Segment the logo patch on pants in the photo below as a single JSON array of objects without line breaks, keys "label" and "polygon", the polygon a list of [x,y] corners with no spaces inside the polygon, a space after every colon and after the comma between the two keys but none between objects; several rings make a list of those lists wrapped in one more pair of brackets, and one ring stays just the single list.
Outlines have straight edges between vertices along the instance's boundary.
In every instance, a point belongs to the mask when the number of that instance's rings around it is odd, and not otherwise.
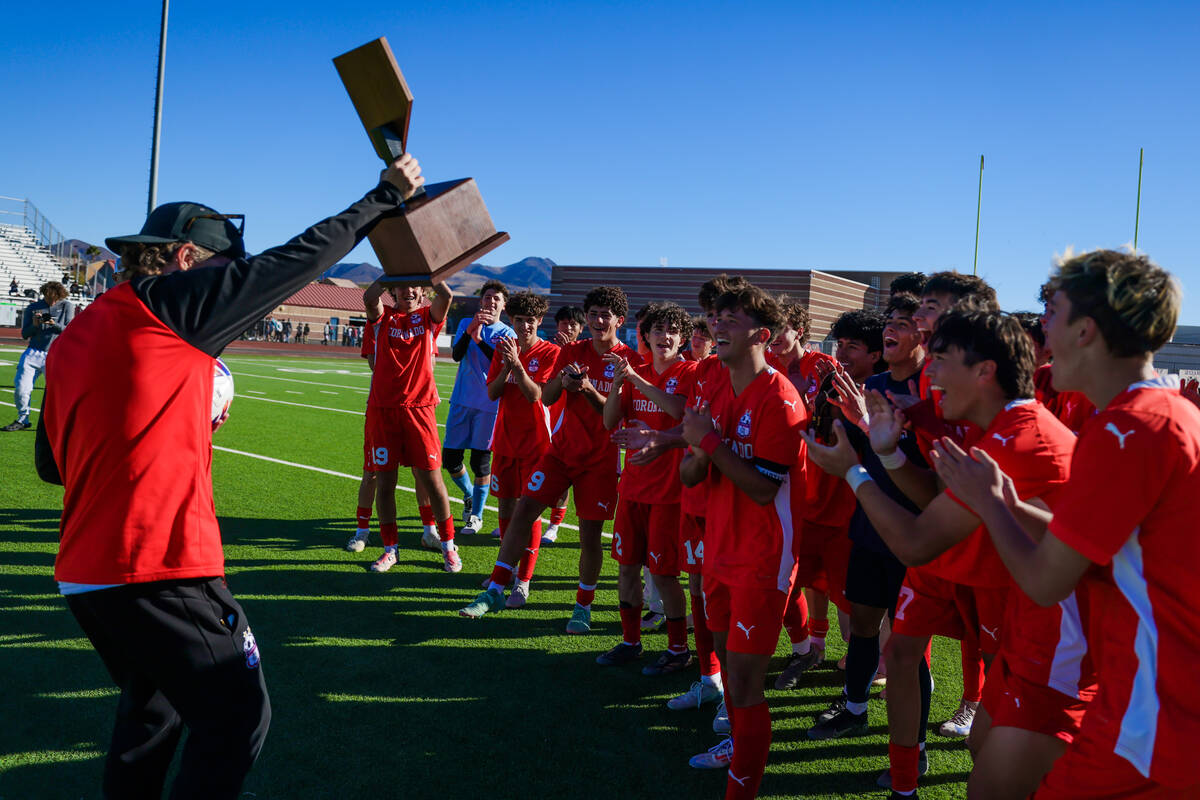
[{"label": "logo patch on pants", "polygon": [[243,651],[246,662],[247,669],[254,669],[258,667],[260,663],[260,655],[255,638],[249,626],[247,626],[243,639]]}]

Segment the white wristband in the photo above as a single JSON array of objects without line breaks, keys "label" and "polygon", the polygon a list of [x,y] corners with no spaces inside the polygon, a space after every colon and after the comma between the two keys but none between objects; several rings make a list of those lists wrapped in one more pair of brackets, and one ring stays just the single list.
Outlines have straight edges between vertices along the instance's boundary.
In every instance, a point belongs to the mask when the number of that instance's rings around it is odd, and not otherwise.
[{"label": "white wristband", "polygon": [[907,462],[907,458],[905,454],[901,449],[898,448],[890,454],[886,455],[876,454],[884,468],[888,470],[898,470]]},{"label": "white wristband", "polygon": [[852,491],[856,494],[859,487],[864,483],[873,480],[868,472],[861,464],[857,464],[848,469],[845,475],[845,479],[848,483]]}]

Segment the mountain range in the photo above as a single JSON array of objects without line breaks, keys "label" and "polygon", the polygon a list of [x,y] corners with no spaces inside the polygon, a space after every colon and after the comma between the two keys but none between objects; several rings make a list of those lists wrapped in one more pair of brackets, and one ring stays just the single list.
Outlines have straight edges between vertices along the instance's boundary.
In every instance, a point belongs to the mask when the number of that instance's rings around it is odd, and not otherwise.
[{"label": "mountain range", "polygon": [[[473,263],[451,277],[447,282],[452,290],[459,295],[474,294],[483,283],[490,279],[500,279],[512,290],[526,289],[543,294],[550,292],[551,271],[556,263],[547,258],[529,257],[515,263],[499,267]],[[359,284],[369,284],[384,273],[380,267],[366,262],[360,263],[340,262],[329,269],[319,277],[347,279]]]}]

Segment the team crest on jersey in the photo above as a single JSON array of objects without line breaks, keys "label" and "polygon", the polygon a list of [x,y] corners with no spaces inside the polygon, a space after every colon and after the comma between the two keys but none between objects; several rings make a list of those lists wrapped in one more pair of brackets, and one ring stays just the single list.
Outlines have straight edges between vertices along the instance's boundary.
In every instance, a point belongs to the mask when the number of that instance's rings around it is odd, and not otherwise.
[{"label": "team crest on jersey", "polygon": [[737,428],[737,435],[742,438],[745,438],[749,436],[751,431],[751,415],[748,409],[739,420]]},{"label": "team crest on jersey", "polygon": [[539,361],[536,357],[530,360],[527,371],[530,373],[534,373],[538,372],[539,368]]},{"label": "team crest on jersey", "polygon": [[615,372],[615,365],[612,363],[608,363],[605,368],[604,373],[604,377],[610,379],[614,378]]},{"label": "team crest on jersey", "polygon": [[256,641],[249,626],[247,626],[243,638],[243,651],[246,663],[247,669],[253,669],[258,667],[260,663],[260,656]]},{"label": "team crest on jersey", "polygon": [[410,318],[410,320],[413,324],[417,324],[422,321],[420,313],[413,313]]},{"label": "team crest on jersey", "polygon": [[678,382],[676,377],[672,377],[668,379],[665,385],[665,392],[668,394],[674,394],[676,390]]}]

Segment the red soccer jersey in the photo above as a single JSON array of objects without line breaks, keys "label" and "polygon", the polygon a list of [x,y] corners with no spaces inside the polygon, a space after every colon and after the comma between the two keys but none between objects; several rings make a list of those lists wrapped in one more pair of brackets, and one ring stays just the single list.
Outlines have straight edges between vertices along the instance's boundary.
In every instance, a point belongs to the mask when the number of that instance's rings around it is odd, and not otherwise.
[{"label": "red soccer jersey", "polygon": [[[728,370],[715,354],[711,354],[697,363],[691,377],[687,406],[694,409],[718,395],[727,387],[729,379]],[[682,487],[680,496],[681,512],[702,518],[706,516],[708,489],[709,482],[706,480],[692,487]]]},{"label": "red soccer jersey", "polygon": [[364,327],[362,342],[360,348],[360,356],[365,359],[374,356],[375,346],[375,332],[377,325],[368,323]]},{"label": "red soccer jersey", "polygon": [[[643,465],[626,464],[619,485],[620,496],[626,500],[650,504],[671,504],[680,502],[681,486],[679,467],[684,451],[675,447],[649,464]],[[627,382],[621,386],[622,417],[629,424],[661,431],[676,427],[681,421],[668,414]],[[652,363],[636,367],[636,373],[668,395],[688,396],[692,377],[697,363],[680,359],[661,373],[657,373]]]},{"label": "red soccer jersey", "polygon": [[[615,464],[618,457],[618,449],[604,425],[602,414],[582,394],[564,391],[565,402],[562,409],[561,418],[552,436],[551,451],[566,464],[582,466],[599,465],[610,459]],[[552,373],[552,378],[573,362],[587,368],[588,379],[603,396],[611,390],[614,366],[596,352],[592,338],[570,343],[560,348]],[[634,366],[641,365],[641,360],[637,353],[618,341],[609,352],[625,358]]]},{"label": "red soccer jersey", "polygon": [[[1017,400],[1007,405],[994,419],[975,446],[989,454],[1012,479],[1019,497],[1024,500],[1049,497],[1066,482],[1075,438],[1045,407],[1033,400]],[[1011,580],[984,526],[980,525],[974,532],[923,568],[936,575],[959,584],[981,587],[1003,587],[1011,585]],[[951,490],[946,495],[958,502]]]},{"label": "red soccer jersey", "polygon": [[1200,655],[1200,542],[1196,529],[1196,502],[1200,494],[1200,410],[1178,393],[1178,382],[1172,379],[1157,379],[1132,385],[1085,423],[1077,441],[1070,480],[1058,499],[1048,532],[1099,566],[1084,577],[1091,614],[1087,634],[1102,680],[1079,735],[1129,761],[1143,776],[1169,787],[1192,786],[1195,781],[1194,750],[1200,739],[1200,696],[1194,689],[1194,670]]},{"label": "red soccer jersey", "polygon": [[799,527],[799,509],[793,510],[793,503],[804,494],[805,445],[800,435],[806,421],[803,401],[790,382],[774,368],[766,368],[737,396],[728,382],[722,392],[710,400],[713,419],[726,445],[765,475],[783,481],[773,503],[763,506],[753,501],[714,465],[710,469],[703,572],[730,586],[745,586],[789,592],[794,567],[793,538]]},{"label": "red soccer jersey", "polygon": [[[518,459],[535,458],[545,452],[550,443],[551,425],[549,409],[541,402],[530,402],[521,391],[510,371],[500,398],[490,448],[497,455]],[[535,383],[544,384],[551,379],[559,347],[551,342],[539,339],[525,352],[520,354],[519,359],[526,373]],[[499,375],[504,363],[497,349],[493,355],[486,381],[490,383]]]},{"label": "red soccer jersey", "polygon": [[402,312],[392,308],[385,308],[384,314],[375,324],[375,364],[367,405],[382,407],[412,407],[436,405],[441,402],[433,375],[433,355],[436,351],[437,336],[445,321],[434,323],[430,317],[430,306],[424,306],[410,312]]},{"label": "red soccer jersey", "polygon": [[88,584],[121,584],[224,575],[223,549],[213,501],[211,475],[211,402],[214,359],[181,338],[147,308],[128,281],[107,292],[76,318],[50,349],[45,372],[53,387],[42,404],[46,431],[63,479],[64,491],[59,552],[55,564],[55,580]]}]

